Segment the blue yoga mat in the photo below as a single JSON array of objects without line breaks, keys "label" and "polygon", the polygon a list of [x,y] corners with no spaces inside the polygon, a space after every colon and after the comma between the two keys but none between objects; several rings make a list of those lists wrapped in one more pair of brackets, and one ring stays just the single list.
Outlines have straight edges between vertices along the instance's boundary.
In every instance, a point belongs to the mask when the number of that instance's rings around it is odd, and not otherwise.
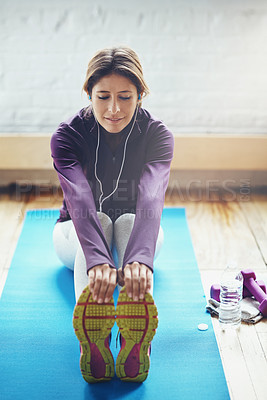
[{"label": "blue yoga mat", "polygon": [[[185,209],[169,208],[163,210],[162,223],[165,238],[163,247],[155,265],[155,274],[154,297],[159,311],[159,326],[152,344],[151,366],[148,378],[144,383],[138,384],[122,382],[115,377],[111,382],[92,385],[86,383],[82,378],[79,367],[79,345],[72,327],[72,314],[75,303],[73,283],[73,273],[61,264],[54,251],[52,240],[52,230],[58,215],[58,210],[35,210],[27,213],[0,302],[0,400],[41,400],[62,399],[66,400],[95,399],[131,399],[146,400],[179,399],[228,400],[229,395],[210,316],[205,311],[206,302],[186,220]],[[119,351],[116,347],[116,335],[117,329],[116,324],[113,329],[111,348],[115,359]],[[206,323],[210,328],[206,331],[199,331],[197,327],[199,323]],[[115,302],[119,294],[115,293]]]}]

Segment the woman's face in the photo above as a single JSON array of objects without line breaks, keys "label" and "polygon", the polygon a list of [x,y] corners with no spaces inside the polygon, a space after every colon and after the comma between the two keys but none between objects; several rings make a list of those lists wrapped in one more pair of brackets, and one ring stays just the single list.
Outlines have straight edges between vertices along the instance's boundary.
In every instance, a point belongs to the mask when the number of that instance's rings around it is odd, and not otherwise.
[{"label": "woman's face", "polygon": [[123,76],[116,74],[110,74],[102,78],[93,86],[91,99],[94,113],[95,116],[100,125],[107,131],[111,133],[117,133],[124,129],[128,125],[132,118],[138,102],[138,95],[136,86],[131,81],[131,80]]}]

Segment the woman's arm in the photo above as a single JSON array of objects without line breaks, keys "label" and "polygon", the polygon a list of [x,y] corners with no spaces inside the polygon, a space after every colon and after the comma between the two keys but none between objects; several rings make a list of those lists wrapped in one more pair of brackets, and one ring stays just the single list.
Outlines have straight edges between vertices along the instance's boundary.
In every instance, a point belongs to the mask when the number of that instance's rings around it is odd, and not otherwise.
[{"label": "woman's arm", "polygon": [[109,301],[113,294],[117,280],[117,273],[113,258],[106,240],[99,220],[97,214],[93,195],[89,184],[85,176],[80,162],[82,147],[79,143],[74,141],[73,136],[73,132],[69,132],[69,126],[61,126],[51,139],[51,150],[54,163],[64,195],[68,211],[75,227],[79,240],[85,256],[88,275],[88,284],[93,296],[94,300],[100,303]]},{"label": "woman's arm", "polygon": [[115,269],[114,262],[108,245],[105,238],[100,222],[97,215],[94,199],[90,186],[84,174],[81,163],[81,159],[82,145],[73,139],[73,135],[68,126],[61,125],[57,132],[52,136],[51,143],[51,151],[55,168],[57,172],[68,210],[74,225],[82,248],[86,259],[87,271],[96,265],[103,264],[108,264]]},{"label": "woman's arm", "polygon": [[[161,217],[164,204],[165,194],[168,183],[170,170],[170,166],[173,155],[174,140],[172,135],[163,124],[159,124],[150,128],[150,139],[148,144],[146,162],[143,168],[138,188],[138,193],[134,226],[125,252],[123,267],[126,287],[128,295],[141,298],[145,292],[150,290],[152,274],[145,274],[143,269],[149,269],[153,272],[153,263],[155,250],[160,224]],[[145,289],[142,288],[146,285]]]}]

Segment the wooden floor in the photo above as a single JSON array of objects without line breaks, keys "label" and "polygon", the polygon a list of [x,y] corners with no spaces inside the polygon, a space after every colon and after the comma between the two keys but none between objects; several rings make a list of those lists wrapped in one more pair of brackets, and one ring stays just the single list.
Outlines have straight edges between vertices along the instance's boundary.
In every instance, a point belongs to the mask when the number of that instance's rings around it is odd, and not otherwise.
[{"label": "wooden floor", "polygon": [[[185,207],[194,248],[206,296],[208,296],[210,285],[219,281],[222,271],[230,260],[235,260],[241,268],[252,268],[256,273],[258,279],[263,279],[267,284],[267,193],[256,194],[244,189],[235,192],[212,190],[201,190],[196,193],[169,190],[166,196],[166,206],[172,206]],[[254,325],[242,324],[240,330],[229,333],[222,332],[219,327],[217,318],[213,318],[213,324],[232,400],[267,400],[267,318]],[[28,209],[49,208],[57,208],[61,205],[62,199],[61,192],[56,188],[32,188],[31,193],[25,188],[12,187],[10,191],[0,193],[0,217],[1,221],[0,240],[0,293],[2,292],[17,241],[20,234],[25,213]]]}]

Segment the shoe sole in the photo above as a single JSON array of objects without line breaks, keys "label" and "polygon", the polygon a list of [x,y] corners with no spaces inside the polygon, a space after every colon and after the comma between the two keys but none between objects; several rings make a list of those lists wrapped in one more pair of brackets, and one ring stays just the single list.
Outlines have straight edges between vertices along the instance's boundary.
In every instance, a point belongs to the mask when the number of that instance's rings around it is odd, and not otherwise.
[{"label": "shoe sole", "polygon": [[150,294],[146,294],[144,300],[135,301],[128,296],[124,287],[119,294],[116,311],[116,322],[119,328],[119,331],[124,339],[124,347],[121,348],[116,361],[116,375],[123,381],[142,382],[147,378],[150,365],[150,358],[148,354],[151,341],[155,335],[158,324],[158,313],[153,298]]},{"label": "shoe sole", "polygon": [[92,296],[87,286],[82,293],[75,307],[73,315],[73,326],[77,337],[80,343],[81,349],[80,367],[82,375],[85,381],[89,383],[95,383],[110,380],[114,375],[114,360],[109,347],[109,336],[112,328],[115,322],[115,310],[113,298],[109,303],[99,304],[93,301]]}]

